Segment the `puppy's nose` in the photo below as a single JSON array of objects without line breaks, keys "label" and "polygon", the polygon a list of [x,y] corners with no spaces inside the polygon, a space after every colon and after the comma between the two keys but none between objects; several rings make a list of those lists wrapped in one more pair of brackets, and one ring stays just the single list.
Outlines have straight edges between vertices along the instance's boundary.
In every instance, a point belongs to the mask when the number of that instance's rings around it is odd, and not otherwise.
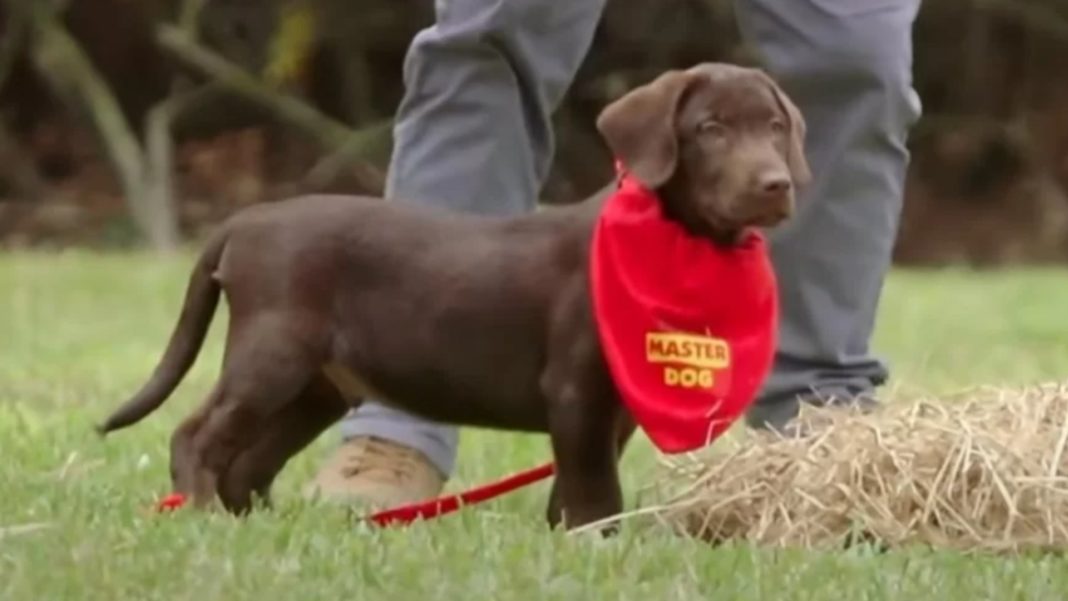
[{"label": "puppy's nose", "polygon": [[777,173],[772,173],[761,176],[759,183],[761,191],[767,194],[780,194],[788,192],[791,188],[792,184],[788,176]]}]

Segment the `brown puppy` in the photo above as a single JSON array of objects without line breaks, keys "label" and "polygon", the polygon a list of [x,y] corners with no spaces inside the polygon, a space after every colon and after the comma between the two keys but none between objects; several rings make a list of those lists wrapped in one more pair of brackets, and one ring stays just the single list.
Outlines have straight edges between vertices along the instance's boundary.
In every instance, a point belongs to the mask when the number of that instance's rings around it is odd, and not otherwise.
[{"label": "brown puppy", "polygon": [[[549,523],[574,527],[613,515],[623,509],[616,461],[635,426],[617,396],[601,352],[587,289],[587,257],[593,226],[610,186],[585,202],[516,218],[479,217],[366,198],[315,196],[249,208],[224,223],[207,245],[192,274],[182,314],[159,366],[144,387],[99,428],[103,433],[133,424],[162,404],[195,360],[222,290],[231,312],[221,376],[206,402],[173,433],[171,466],[174,491],[190,495],[195,506],[207,507],[217,496],[230,511],[247,511],[255,492],[266,497],[271,483],[287,461],[365,397],[373,396],[434,420],[464,425],[549,433],[558,470],[548,509]],[[793,104],[763,72],[720,64],[704,64],[685,71],[670,71],[606,107],[596,123],[611,150],[640,181],[659,192],[667,214],[693,233],[731,245],[747,227],[775,225],[792,213],[795,187],[809,178],[803,151],[804,122]]]}]

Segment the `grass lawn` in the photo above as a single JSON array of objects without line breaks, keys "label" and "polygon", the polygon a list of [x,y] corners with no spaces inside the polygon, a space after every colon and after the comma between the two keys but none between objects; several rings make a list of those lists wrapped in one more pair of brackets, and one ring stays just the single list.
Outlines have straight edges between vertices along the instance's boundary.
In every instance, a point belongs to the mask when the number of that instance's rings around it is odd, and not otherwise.
[{"label": "grass lawn", "polygon": [[[910,548],[878,556],[862,550],[830,554],[760,550],[745,546],[712,549],[636,522],[612,540],[547,532],[542,517],[547,484],[539,484],[496,502],[406,530],[373,531],[347,520],[343,512],[301,503],[298,490],[337,438],[331,432],[293,462],[276,485],[277,508],[243,520],[186,513],[160,517],[145,512],[153,497],[167,491],[167,441],[172,427],[205,394],[217,370],[225,312],[218,313],[207,349],[170,404],[142,424],[102,442],[90,427],[134,390],[151,371],[171,329],[184,287],[189,259],[157,260],[140,255],[0,254],[0,600],[127,599],[257,600],[294,599],[653,599],[1068,599],[1068,559],[973,557]],[[894,272],[884,298],[875,345],[893,364],[895,380],[885,391],[889,399],[952,391],[978,384],[1009,385],[1068,377],[1068,271]],[[549,450],[543,438],[467,430],[454,488],[484,481],[547,459]],[[637,440],[623,462],[629,509],[635,506],[635,491],[655,478],[655,459],[645,438]]]}]

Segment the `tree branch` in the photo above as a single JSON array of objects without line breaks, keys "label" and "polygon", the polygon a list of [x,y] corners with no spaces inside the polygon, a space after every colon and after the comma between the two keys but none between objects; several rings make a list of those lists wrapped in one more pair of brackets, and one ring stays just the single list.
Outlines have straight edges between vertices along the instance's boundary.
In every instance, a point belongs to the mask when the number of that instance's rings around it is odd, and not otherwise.
[{"label": "tree branch", "polygon": [[[49,187],[38,171],[34,162],[26,157],[15,138],[8,129],[0,113],[0,172],[4,173],[8,181],[16,188],[19,197],[30,199],[40,199]],[[0,39],[0,90],[4,87],[12,71],[18,52],[26,41],[29,28],[27,16],[23,11],[8,10],[7,19],[7,27]]]},{"label": "tree branch", "polygon": [[995,11],[1000,14],[1023,24],[1032,32],[1039,32],[1062,42],[1068,41],[1068,18],[1053,7],[1053,3],[1048,4],[1021,2],[1017,0],[977,0],[972,10],[981,11]]},{"label": "tree branch", "polygon": [[144,179],[145,185],[145,204],[153,228],[165,228],[158,235],[169,236],[171,230],[177,242],[177,226],[178,218],[173,197],[174,190],[173,179],[173,150],[172,125],[176,117],[192,106],[211,94],[213,87],[209,84],[191,90],[173,93],[168,98],[153,106],[146,116],[145,123]]},{"label": "tree branch", "polygon": [[392,133],[389,127],[378,124],[359,130],[354,130],[322,113],[296,97],[272,90],[239,67],[193,41],[189,36],[173,26],[163,25],[158,28],[157,39],[161,46],[188,65],[195,68],[213,80],[270,112],[278,118],[302,130],[329,152],[341,153],[348,160],[367,155],[383,146],[383,138]]},{"label": "tree branch", "polygon": [[41,175],[33,161],[27,157],[20,145],[0,117],[0,171],[16,192],[16,200],[37,200],[45,197],[50,187]]},{"label": "tree branch", "polygon": [[127,122],[117,101],[91,62],[70,34],[50,15],[46,16],[38,12],[35,25],[36,35],[33,56],[39,72],[52,81],[54,87],[64,90],[68,97],[78,99],[84,104],[123,186],[127,206],[135,222],[157,248],[174,247],[178,239],[172,228],[154,226],[141,202],[145,194],[143,178],[145,167],[139,140]]},{"label": "tree branch", "polygon": [[167,100],[149,113],[146,123],[150,147],[146,150],[125,116],[115,96],[88,56],[58,18],[54,9],[35,1],[27,5],[34,33],[32,56],[38,71],[69,99],[84,107],[113,166],[121,183],[128,210],[138,228],[155,251],[170,252],[179,246],[179,234],[170,189],[171,149],[169,130],[172,113],[180,106],[180,102]]},{"label": "tree branch", "polygon": [[0,38],[0,90],[4,86],[12,70],[19,49],[25,40],[29,27],[24,13],[10,8],[7,14],[7,29]]}]

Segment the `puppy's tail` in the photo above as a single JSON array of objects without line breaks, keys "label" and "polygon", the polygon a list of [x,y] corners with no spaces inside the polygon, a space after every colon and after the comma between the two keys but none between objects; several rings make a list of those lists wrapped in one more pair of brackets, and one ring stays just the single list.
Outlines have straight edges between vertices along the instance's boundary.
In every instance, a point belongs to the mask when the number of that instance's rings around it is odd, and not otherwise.
[{"label": "puppy's tail", "polygon": [[227,242],[227,227],[219,229],[207,243],[191,273],[182,310],[167,347],[153,374],[139,391],[95,429],[101,435],[135,424],[161,406],[186,374],[198,355],[217,306],[221,289],[215,274]]}]

